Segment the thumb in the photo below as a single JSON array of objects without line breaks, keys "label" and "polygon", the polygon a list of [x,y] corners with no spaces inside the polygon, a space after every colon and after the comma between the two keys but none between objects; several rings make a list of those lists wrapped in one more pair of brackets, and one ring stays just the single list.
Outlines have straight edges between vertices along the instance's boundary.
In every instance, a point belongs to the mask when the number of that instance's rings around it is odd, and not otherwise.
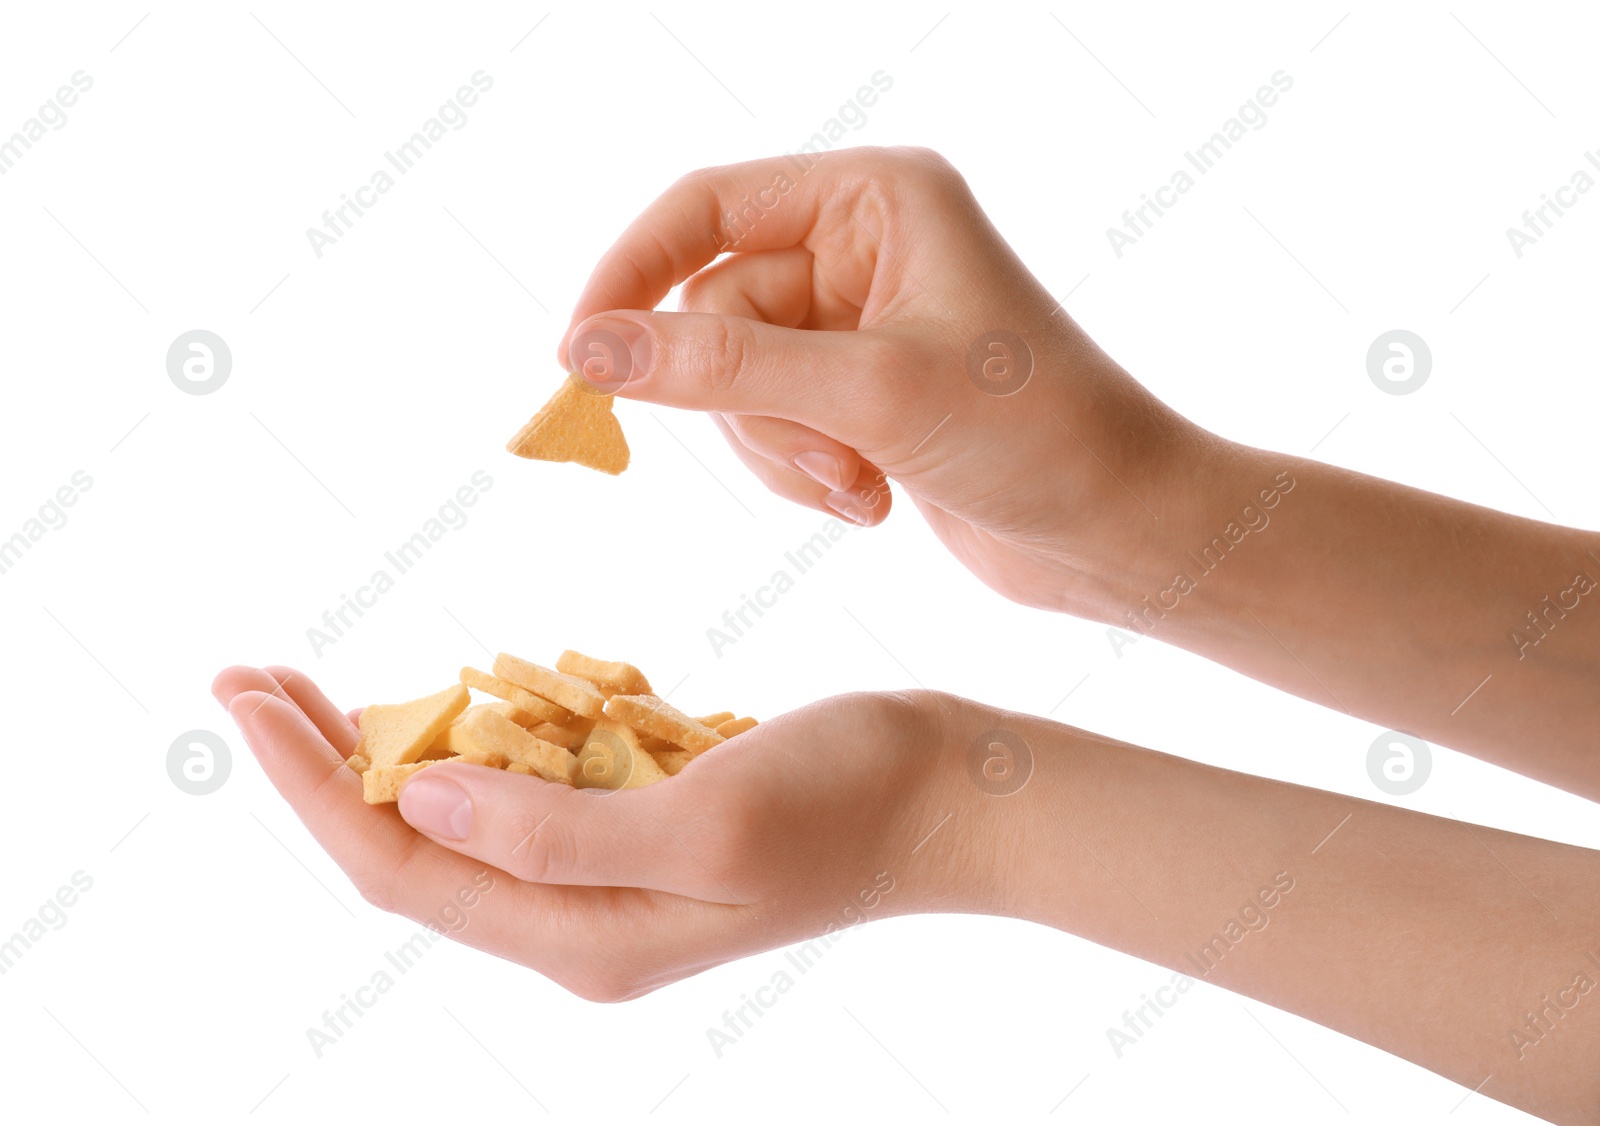
[{"label": "thumb", "polygon": [[572,335],[568,351],[569,364],[599,390],[682,409],[783,418],[806,425],[853,446],[875,444],[876,428],[902,419],[902,407],[914,399],[926,368],[917,361],[911,339],[885,330],[828,331],[786,328],[751,319],[706,313],[613,311],[584,320]]},{"label": "thumb", "polygon": [[[690,843],[705,841],[704,826],[683,825],[684,815],[647,789],[617,790],[582,789],[476,765],[441,763],[411,777],[401,790],[398,810],[407,823],[439,844],[532,883],[655,889],[709,901],[736,902],[730,891],[707,876],[717,865],[713,856],[695,856]],[[700,842],[701,852],[709,852],[712,846]]]}]

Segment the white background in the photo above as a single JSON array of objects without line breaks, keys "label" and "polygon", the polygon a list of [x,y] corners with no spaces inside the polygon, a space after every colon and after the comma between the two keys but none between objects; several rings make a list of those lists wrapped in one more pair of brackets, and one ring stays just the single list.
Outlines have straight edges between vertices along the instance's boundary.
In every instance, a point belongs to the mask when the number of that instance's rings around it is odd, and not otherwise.
[{"label": "white background", "polygon": [[[94,486],[0,583],[9,739],[0,938],[82,869],[94,886],[0,981],[0,1100],[51,1118],[299,1121],[364,1116],[664,1119],[1034,1117],[1157,1122],[1204,1113],[1302,1121],[1509,1122],[1523,1117],[1417,1068],[1271,1008],[1201,984],[1119,1060],[1105,1033],[1170,973],[1035,925],[979,918],[905,917],[855,930],[719,1060],[704,1031],[784,963],[773,951],[615,1008],[581,1002],[527,970],[441,943],[321,1060],[304,1033],[418,927],[368,908],[268,785],[207,686],[230,662],[297,664],[346,707],[432,692],[490,646],[546,661],[567,646],[633,658],[693,710],[737,706],[764,717],[836,691],[921,683],[1241,770],[1382,800],[1364,766],[1376,727],[1275,692],[1152,640],[1115,654],[1102,627],[1008,606],[948,560],[908,504],[879,530],[852,533],[719,660],[704,633],[824,521],[763,494],[702,418],[621,402],[635,462],[622,478],[513,460],[502,445],[555,383],[554,346],[592,263],[636,212],[683,171],[796,149],[881,69],[894,83],[844,144],[927,144],[947,154],[1033,270],[1101,344],[1167,401],[1220,433],[1546,520],[1595,527],[1593,272],[1600,194],[1587,197],[1519,261],[1504,234],[1600,146],[1592,89],[1594,21],[1573,7],[1266,5],[1230,9],[829,6],[504,7],[423,15],[267,2],[260,6],[9,5],[0,32],[0,136],[16,129],[77,70],[95,85],[0,181],[1,539],[81,469]],[[1585,802],[1437,747],[1432,776],[1405,806],[1595,847],[1600,836]],[[1104,233],[1279,69],[1295,80],[1268,119],[1119,260]],[[470,517],[320,659],[304,633],[480,468],[495,480]],[[343,240],[316,258],[304,233],[479,69],[494,88]],[[181,393],[164,370],[168,344],[194,327],[220,333],[235,357],[229,382],[207,397]],[[168,744],[192,728],[215,730],[232,748],[233,774],[212,796],[187,796],[167,779]],[[1427,339],[1435,370],[1417,394],[1383,394],[1365,373],[1367,345],[1393,327]],[[684,526],[711,530],[705,551],[682,551]]]}]

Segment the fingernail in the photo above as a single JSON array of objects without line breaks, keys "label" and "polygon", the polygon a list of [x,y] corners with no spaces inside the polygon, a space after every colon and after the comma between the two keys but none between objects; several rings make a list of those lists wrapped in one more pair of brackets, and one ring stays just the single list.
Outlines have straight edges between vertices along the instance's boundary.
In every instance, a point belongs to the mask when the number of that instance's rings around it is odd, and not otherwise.
[{"label": "fingernail", "polygon": [[459,785],[445,778],[431,777],[424,771],[410,779],[401,790],[399,808],[402,817],[415,828],[436,837],[451,840],[464,840],[470,833],[472,821],[472,807],[470,797]]},{"label": "fingernail", "polygon": [[842,490],[846,484],[843,474],[843,467],[838,458],[820,451],[810,450],[798,453],[792,459],[796,468],[827,488],[836,491]]},{"label": "fingernail", "polygon": [[569,366],[596,389],[611,393],[648,373],[653,351],[652,337],[644,324],[618,317],[602,316],[585,322],[574,335],[568,349]]},{"label": "fingernail", "polygon": [[824,498],[827,506],[843,518],[859,526],[867,526],[870,522],[870,516],[859,498],[851,492],[835,491]]}]

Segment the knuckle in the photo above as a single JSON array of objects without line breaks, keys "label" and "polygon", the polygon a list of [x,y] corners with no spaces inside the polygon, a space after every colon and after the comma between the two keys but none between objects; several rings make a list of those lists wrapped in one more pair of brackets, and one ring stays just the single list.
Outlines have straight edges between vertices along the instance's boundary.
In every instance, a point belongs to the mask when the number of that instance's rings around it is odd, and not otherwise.
[{"label": "knuckle", "polygon": [[896,155],[892,162],[895,183],[890,191],[899,196],[927,201],[932,206],[945,208],[970,206],[972,199],[970,186],[958,168],[940,153],[930,148],[909,147],[895,150]]},{"label": "knuckle", "polygon": [[712,287],[707,271],[703,270],[692,275],[682,283],[679,292],[679,306],[681,311],[694,312],[703,312],[708,310]]},{"label": "knuckle", "polygon": [[576,854],[571,834],[562,823],[553,818],[541,821],[526,817],[513,825],[514,836],[509,845],[508,869],[517,879],[530,883],[545,883],[556,882],[572,869]]},{"label": "knuckle", "polygon": [[694,346],[696,351],[692,359],[708,392],[715,396],[730,393],[744,381],[751,358],[752,349],[748,331],[732,322],[720,318],[710,325]]},{"label": "knuckle", "polygon": [[697,168],[680,176],[673,184],[669,194],[699,201],[710,201],[716,198],[716,187],[718,182],[727,176],[728,168],[710,165]]},{"label": "knuckle", "polygon": [[922,688],[885,693],[881,700],[883,719],[892,730],[907,733],[919,741],[931,744],[937,743],[947,699],[944,693]]},{"label": "knuckle", "polygon": [[914,146],[907,149],[907,157],[919,168],[934,176],[955,177],[961,176],[954,165],[941,153],[931,147]]},{"label": "knuckle", "polygon": [[927,147],[906,147],[898,151],[900,164],[906,172],[937,184],[965,184],[964,179],[953,163],[938,151]]},{"label": "knuckle", "polygon": [[702,184],[713,177],[719,170],[717,166],[708,166],[699,167],[681,175],[675,183],[679,186],[694,187]]}]

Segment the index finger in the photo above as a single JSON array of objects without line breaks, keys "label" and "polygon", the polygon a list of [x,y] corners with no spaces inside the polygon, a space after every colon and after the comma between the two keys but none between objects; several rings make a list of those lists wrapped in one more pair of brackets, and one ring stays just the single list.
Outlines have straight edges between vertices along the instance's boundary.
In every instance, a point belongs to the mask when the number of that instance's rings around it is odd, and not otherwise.
[{"label": "index finger", "polygon": [[651,310],[676,286],[726,252],[782,249],[804,244],[818,221],[824,200],[836,196],[845,153],[768,158],[691,173],[676,182],[642,212],[597,263],[579,299],[558,348],[558,362],[567,367],[570,336],[580,323],[597,313],[620,309]]}]

